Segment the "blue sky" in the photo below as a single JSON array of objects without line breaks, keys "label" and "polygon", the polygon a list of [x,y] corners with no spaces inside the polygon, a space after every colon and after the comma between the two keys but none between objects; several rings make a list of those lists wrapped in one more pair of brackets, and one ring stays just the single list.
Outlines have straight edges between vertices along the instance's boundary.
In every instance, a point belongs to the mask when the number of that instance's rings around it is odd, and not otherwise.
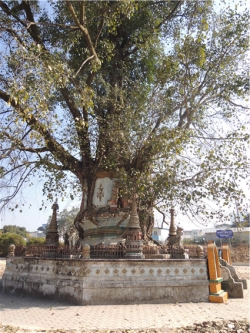
[{"label": "blue sky", "polygon": [[[27,202],[22,208],[22,213],[20,213],[18,208],[14,211],[5,210],[0,216],[1,228],[5,225],[16,225],[21,227],[25,227],[29,231],[36,231],[38,227],[47,222],[49,218],[52,214],[51,203],[47,202],[47,208],[40,210],[41,204],[44,199],[41,195],[42,191],[42,187],[38,185],[34,185],[32,188],[24,189],[22,195],[22,201],[23,199]],[[189,220],[186,216],[184,216],[176,209],[175,219],[176,225],[179,225],[185,229],[183,230],[200,229],[204,229],[206,226],[199,223],[193,219],[193,222]],[[70,210],[74,206],[76,207],[80,204],[76,201],[72,201],[69,199],[65,201],[58,201],[59,207],[59,212],[65,209]],[[162,220],[162,216],[159,212],[155,212],[155,226],[161,226]],[[214,221],[210,221],[212,222],[206,225],[209,228],[214,227]],[[166,216],[166,220],[169,221],[170,219],[170,215],[167,211]],[[169,225],[163,224],[163,228],[168,228]]]},{"label": "blue sky", "polygon": [[[8,224],[21,226],[26,228],[29,231],[35,231],[40,226],[48,221],[48,217],[52,214],[51,203],[47,204],[48,208],[46,209],[38,210],[41,206],[42,200],[45,199],[41,196],[42,190],[42,186],[39,184],[34,184],[34,186],[24,189],[19,195],[21,199],[21,196],[24,200],[25,204],[22,208],[22,213],[19,212],[19,207],[16,211],[12,212],[7,209],[1,213],[0,218],[0,228]],[[193,229],[202,228],[202,226],[197,223],[192,223],[179,213],[176,217],[176,224],[180,223],[184,228],[189,229]],[[77,202],[69,200],[62,202],[58,201],[60,210],[69,209],[73,206],[77,206]],[[155,219],[157,224],[161,224],[161,215],[156,213]],[[236,1],[227,2],[232,6],[236,3],[241,3],[241,1]],[[221,4],[221,1],[217,0],[214,2],[219,5]],[[243,0],[242,3],[247,6],[247,1]],[[214,223],[212,223],[207,226],[212,227]],[[47,3],[44,0],[43,3]]]}]

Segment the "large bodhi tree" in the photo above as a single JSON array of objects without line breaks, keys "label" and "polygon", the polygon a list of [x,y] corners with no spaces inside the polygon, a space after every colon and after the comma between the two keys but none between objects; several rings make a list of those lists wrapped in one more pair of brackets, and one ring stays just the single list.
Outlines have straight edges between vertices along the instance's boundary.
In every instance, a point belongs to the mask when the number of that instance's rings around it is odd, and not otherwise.
[{"label": "large bodhi tree", "polygon": [[75,220],[76,227],[86,214],[90,220],[95,221],[95,211],[92,202],[97,172],[106,170],[115,172],[124,196],[137,195],[141,221],[145,238],[150,235],[153,226],[152,207],[159,202],[170,208],[176,206],[195,217],[202,213],[210,219],[214,212],[206,209],[209,201],[214,200],[224,206],[235,200],[239,203],[241,195],[238,179],[249,175],[249,162],[246,149],[250,136],[245,129],[249,124],[249,110],[244,101],[248,87],[247,69],[248,31],[249,14],[247,10],[238,11],[225,2],[199,1],[52,1],[48,2],[30,1],[0,1],[0,32],[1,58],[0,87],[1,111],[1,174],[2,208],[13,201],[20,188],[36,175],[44,182],[44,192],[51,201],[54,195],[70,193],[72,200],[77,193],[81,195],[81,204]]}]

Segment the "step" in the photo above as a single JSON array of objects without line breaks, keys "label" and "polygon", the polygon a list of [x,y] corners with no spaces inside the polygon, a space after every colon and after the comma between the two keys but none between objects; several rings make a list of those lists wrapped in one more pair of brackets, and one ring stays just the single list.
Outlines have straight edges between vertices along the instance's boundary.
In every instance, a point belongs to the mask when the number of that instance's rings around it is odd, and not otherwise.
[{"label": "step", "polygon": [[215,294],[210,293],[209,297],[209,301],[213,303],[225,303],[225,302],[228,298],[228,293],[223,291],[222,289],[219,293],[215,293]]}]

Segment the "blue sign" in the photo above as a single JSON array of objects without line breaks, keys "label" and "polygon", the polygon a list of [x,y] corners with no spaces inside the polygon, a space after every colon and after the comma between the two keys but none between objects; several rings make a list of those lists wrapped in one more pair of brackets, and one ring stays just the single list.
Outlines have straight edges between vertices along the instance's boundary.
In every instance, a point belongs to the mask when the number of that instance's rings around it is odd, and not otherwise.
[{"label": "blue sign", "polygon": [[231,230],[217,230],[216,232],[216,236],[219,238],[232,238],[233,236],[233,231]]}]

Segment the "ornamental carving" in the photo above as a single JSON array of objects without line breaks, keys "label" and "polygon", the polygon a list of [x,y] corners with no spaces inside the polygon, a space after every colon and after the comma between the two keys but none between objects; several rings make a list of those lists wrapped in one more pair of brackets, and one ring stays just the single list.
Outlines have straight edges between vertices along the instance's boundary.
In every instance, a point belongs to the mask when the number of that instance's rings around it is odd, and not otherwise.
[{"label": "ornamental carving", "polygon": [[97,197],[101,203],[102,196],[103,198],[104,196],[104,189],[102,185],[101,183],[97,191]]}]

